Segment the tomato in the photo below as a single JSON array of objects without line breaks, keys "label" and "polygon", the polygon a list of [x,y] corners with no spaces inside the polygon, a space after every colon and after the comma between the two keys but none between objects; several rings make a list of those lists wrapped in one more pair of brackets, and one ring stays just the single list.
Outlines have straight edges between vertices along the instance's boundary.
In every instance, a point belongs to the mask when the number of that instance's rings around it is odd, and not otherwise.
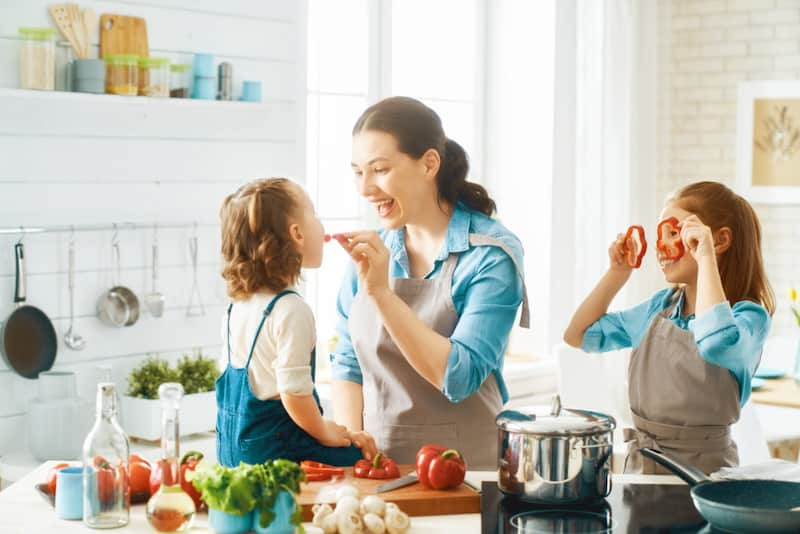
[{"label": "tomato", "polygon": [[115,479],[115,470],[103,456],[94,456],[93,463],[97,473],[97,486],[98,498],[101,503],[108,503],[114,501]]},{"label": "tomato", "polygon": [[136,455],[129,456],[129,485],[131,494],[150,494],[150,486],[151,466],[146,460]]},{"label": "tomato", "polygon": [[57,473],[59,470],[70,466],[66,463],[59,463],[49,470],[47,476],[46,480],[47,490],[51,495],[55,495],[56,489],[56,485]]}]

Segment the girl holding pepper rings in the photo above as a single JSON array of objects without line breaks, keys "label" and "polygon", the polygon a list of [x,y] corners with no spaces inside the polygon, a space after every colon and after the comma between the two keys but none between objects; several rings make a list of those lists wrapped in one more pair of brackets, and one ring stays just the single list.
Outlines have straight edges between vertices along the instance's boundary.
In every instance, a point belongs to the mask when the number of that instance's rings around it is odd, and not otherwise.
[{"label": "girl holding pepper rings", "polygon": [[660,291],[644,303],[622,312],[606,312],[611,301],[633,272],[625,257],[631,246],[621,234],[609,247],[610,268],[577,310],[563,336],[566,343],[592,353],[633,347],[628,373],[629,399],[635,428],[624,429],[628,448],[625,472],[667,473],[639,453],[641,447],[656,447],[710,474],[722,467],[738,465],[737,447],[730,435],[730,425],[738,420],[740,408],[749,398],[752,378],[758,365],[774,308],[774,297],[763,268],[760,224],[752,206],[721,183],[701,182],[686,186],[670,198],[662,212],[657,252],[662,271],[671,287]]},{"label": "girl holding pepper rings", "polygon": [[522,275],[522,247],[517,237],[492,218],[496,206],[483,187],[467,181],[468,161],[462,146],[445,136],[439,116],[421,102],[407,97],[390,97],[371,106],[358,119],[353,129],[352,166],[358,192],[375,207],[383,230],[354,232],[334,236],[353,262],[341,288],[337,302],[339,342],[331,356],[336,422],[352,429],[363,429],[374,437],[378,447],[399,463],[413,463],[421,443],[444,443],[461,451],[471,467],[496,467],[496,430],[494,419],[509,395],[502,377],[503,356],[519,305],[523,305],[521,322],[527,327],[528,312]]}]

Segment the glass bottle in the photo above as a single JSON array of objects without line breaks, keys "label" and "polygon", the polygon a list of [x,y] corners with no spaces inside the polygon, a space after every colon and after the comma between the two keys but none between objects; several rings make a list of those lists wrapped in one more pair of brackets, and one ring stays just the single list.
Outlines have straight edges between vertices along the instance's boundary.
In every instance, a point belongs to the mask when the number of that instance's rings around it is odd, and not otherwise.
[{"label": "glass bottle", "polygon": [[162,459],[158,462],[161,469],[161,486],[149,500],[146,507],[148,522],[158,532],[182,532],[190,528],[196,511],[193,499],[181,488],[181,477],[179,461],[179,413],[180,401],[184,393],[182,385],[178,383],[164,383],[158,388],[162,406]]},{"label": "glass bottle", "polygon": [[129,524],[130,506],[128,486],[128,471],[129,443],[128,438],[117,421],[117,399],[114,382],[100,382],[97,387],[96,420],[83,445],[83,522],[91,528],[114,528]]}]

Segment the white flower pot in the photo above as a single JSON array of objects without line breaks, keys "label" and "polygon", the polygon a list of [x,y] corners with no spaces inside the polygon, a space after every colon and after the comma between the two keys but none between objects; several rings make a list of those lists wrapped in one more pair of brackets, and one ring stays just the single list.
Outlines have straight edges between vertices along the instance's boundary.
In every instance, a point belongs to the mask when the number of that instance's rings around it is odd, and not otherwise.
[{"label": "white flower pot", "polygon": [[[122,395],[121,400],[122,427],[129,436],[152,441],[161,439],[162,424],[161,419],[162,410],[160,400],[141,399]],[[187,395],[181,400],[179,426],[179,432],[181,436],[208,431],[215,429],[217,409],[215,391]]]}]

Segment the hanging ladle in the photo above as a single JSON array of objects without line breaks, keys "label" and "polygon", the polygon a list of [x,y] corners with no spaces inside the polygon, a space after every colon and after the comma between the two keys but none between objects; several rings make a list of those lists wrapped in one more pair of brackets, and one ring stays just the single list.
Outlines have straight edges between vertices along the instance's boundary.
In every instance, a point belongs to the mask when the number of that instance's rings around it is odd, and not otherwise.
[{"label": "hanging ladle", "polygon": [[74,313],[74,293],[75,261],[75,248],[74,239],[70,237],[68,256],[68,279],[69,297],[70,319],[69,327],[67,331],[64,335],[64,341],[67,347],[76,351],[81,350],[85,347],[86,343],[85,339],[74,331],[73,333]]},{"label": "hanging ladle", "polygon": [[161,317],[164,311],[165,297],[164,295],[157,291],[158,265],[158,247],[157,236],[154,235],[154,239],[152,249],[152,292],[145,296],[145,304],[150,313],[155,317]]}]

